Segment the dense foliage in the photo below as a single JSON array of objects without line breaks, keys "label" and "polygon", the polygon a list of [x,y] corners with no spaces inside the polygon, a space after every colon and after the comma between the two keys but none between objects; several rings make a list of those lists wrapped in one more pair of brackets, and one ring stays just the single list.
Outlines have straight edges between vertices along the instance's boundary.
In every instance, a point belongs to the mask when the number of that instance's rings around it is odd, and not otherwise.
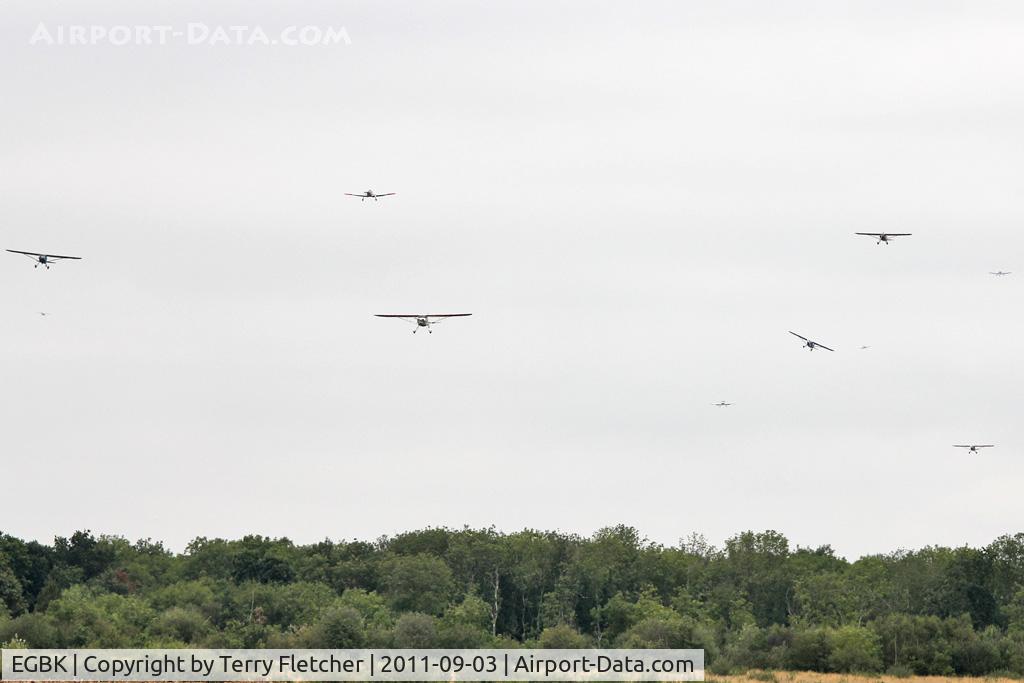
[{"label": "dense foliage", "polygon": [[237,541],[197,538],[179,555],[149,540],[135,542],[81,531],[47,546],[0,534],[0,643],[38,647],[519,647],[705,647],[712,671],[759,668],[934,674],[1024,674],[1024,534],[1002,537],[983,548],[929,548],[861,558],[851,564],[827,547],[791,549],[785,537],[773,531],[740,533],[718,550],[696,535],[671,548],[647,542],[631,527],[603,529],[591,538],[532,530],[503,535],[492,530],[427,529],[369,542],[323,542],[299,547],[288,540],[249,536]]}]

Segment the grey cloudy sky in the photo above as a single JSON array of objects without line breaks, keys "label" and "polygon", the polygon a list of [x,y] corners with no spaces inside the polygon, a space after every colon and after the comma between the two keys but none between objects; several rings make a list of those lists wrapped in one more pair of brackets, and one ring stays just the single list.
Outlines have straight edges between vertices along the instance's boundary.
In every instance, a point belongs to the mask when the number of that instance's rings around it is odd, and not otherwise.
[{"label": "grey cloudy sky", "polygon": [[[830,543],[845,556],[932,544],[980,544],[1022,527],[1024,499],[1021,278],[1024,274],[1024,5],[1016,2],[423,2],[86,1],[4,0],[0,6],[0,247],[83,255],[44,273],[14,254],[0,260],[0,478],[0,529],[44,542],[79,529],[161,539],[178,549],[194,536],[286,535],[297,541],[376,536],[429,525],[531,527],[586,533],[622,521],[667,544],[694,530],[718,543],[741,529],[777,528],[802,546]],[[344,26],[352,43],[323,47],[28,45],[39,24],[183,25],[261,25],[270,35],[287,25]],[[425,336],[373,312],[473,311]],[[915,233],[886,248],[851,233],[884,230]],[[838,350],[808,354],[786,331],[796,330]],[[368,188],[399,193],[376,204],[342,196]],[[982,456],[969,456],[951,443],[998,443]],[[1022,271],[998,280],[988,270]]]}]

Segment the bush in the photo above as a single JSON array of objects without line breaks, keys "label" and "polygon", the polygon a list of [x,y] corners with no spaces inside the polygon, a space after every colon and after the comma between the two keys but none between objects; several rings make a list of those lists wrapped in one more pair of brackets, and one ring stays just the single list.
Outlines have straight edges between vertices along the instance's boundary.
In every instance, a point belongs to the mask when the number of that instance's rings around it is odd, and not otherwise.
[{"label": "bush", "polygon": [[64,591],[59,598],[50,604],[46,613],[58,623],[68,639],[68,645],[74,647],[128,648],[145,646],[145,633],[155,615],[148,603],[137,597],[93,591],[83,585],[77,585]]},{"label": "bush", "polygon": [[539,636],[537,646],[546,649],[581,649],[591,647],[591,642],[587,637],[581,634],[575,629],[565,624],[561,624],[556,626],[545,628]]},{"label": "bush", "polygon": [[831,653],[830,639],[825,629],[821,628],[808,628],[795,631],[785,656],[785,668],[793,670],[824,672],[828,670],[828,660]]},{"label": "bush", "polygon": [[650,617],[642,620],[630,628],[617,639],[617,646],[623,648],[671,649],[687,647],[686,630],[681,618],[666,619],[654,617]]},{"label": "bush", "polygon": [[886,671],[886,675],[887,675],[899,678],[906,678],[914,676],[914,671],[911,667],[901,664],[890,666]]},{"label": "bush", "polygon": [[874,632],[866,628],[854,626],[844,626],[832,631],[829,638],[831,652],[828,657],[828,665],[831,670],[842,672],[876,672],[881,670],[882,666],[881,648],[878,637]]},{"label": "bush", "polygon": [[210,631],[212,627],[208,619],[195,607],[189,606],[187,607],[173,607],[163,612],[155,619],[150,628],[150,634],[158,638],[176,640],[186,644],[195,644],[200,642]]},{"label": "bush", "polygon": [[330,649],[341,649],[362,647],[365,641],[364,623],[362,617],[357,610],[348,606],[335,606],[324,610],[317,622],[304,634],[307,641],[307,647]]},{"label": "bush", "polygon": [[402,615],[396,623],[393,634],[394,648],[437,648],[438,638],[437,630],[434,618],[429,615],[420,613],[408,613]]},{"label": "bush", "polygon": [[64,646],[63,640],[49,615],[33,612],[20,615],[15,619],[0,623],[0,642],[5,642],[17,639],[26,642],[30,648],[59,648]]}]

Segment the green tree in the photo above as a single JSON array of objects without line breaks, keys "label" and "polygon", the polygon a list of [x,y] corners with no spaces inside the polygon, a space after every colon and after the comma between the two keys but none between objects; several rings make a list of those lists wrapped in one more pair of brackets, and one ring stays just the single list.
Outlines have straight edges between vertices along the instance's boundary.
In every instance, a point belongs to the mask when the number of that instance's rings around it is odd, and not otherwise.
[{"label": "green tree", "polygon": [[386,595],[393,609],[399,612],[419,612],[431,615],[440,615],[448,605],[454,592],[454,583],[451,571],[442,559],[428,554],[393,557],[385,563],[383,581]]},{"label": "green tree", "polygon": [[413,612],[409,612],[400,616],[395,625],[393,635],[395,648],[411,648],[422,649],[438,647],[438,635],[436,621],[431,615]]},{"label": "green tree", "polygon": [[306,647],[334,649],[359,648],[365,644],[365,630],[363,618],[355,608],[343,605],[339,605],[325,609],[315,624],[305,635]]},{"label": "green tree", "polygon": [[0,610],[13,614],[19,614],[27,608],[27,602],[23,594],[23,588],[21,583],[10,566],[8,559],[0,554]]},{"label": "green tree", "polygon": [[60,598],[51,603],[47,612],[60,626],[68,645],[75,647],[131,648],[145,646],[145,633],[156,614],[146,602],[136,597],[97,592],[84,586],[74,586],[64,591]]},{"label": "green tree", "polygon": [[438,635],[440,646],[446,648],[466,649],[483,647],[493,636],[491,632],[492,624],[491,608],[481,598],[471,594],[465,597],[461,603],[449,606],[438,623]]},{"label": "green tree", "polygon": [[70,538],[59,537],[55,539],[54,548],[55,562],[80,570],[82,579],[87,581],[99,575],[113,564],[116,558],[116,537],[102,536],[97,540],[89,530],[75,532]]}]

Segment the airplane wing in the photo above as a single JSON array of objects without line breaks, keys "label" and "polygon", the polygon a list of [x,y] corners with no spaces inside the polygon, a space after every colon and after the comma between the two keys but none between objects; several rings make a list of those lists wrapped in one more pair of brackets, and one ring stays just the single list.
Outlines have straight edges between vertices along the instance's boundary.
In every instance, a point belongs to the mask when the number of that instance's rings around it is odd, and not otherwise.
[{"label": "airplane wing", "polygon": [[33,257],[45,257],[49,259],[64,259],[81,260],[81,257],[39,253],[7,249],[8,252]]},{"label": "airplane wing", "polygon": [[397,193],[391,192],[387,193],[377,194],[373,196],[379,197],[392,196],[396,194]]},{"label": "airplane wing", "polygon": [[953,445],[953,447],[964,448],[969,448],[972,446],[968,445]]},{"label": "airplane wing", "polygon": [[424,316],[428,319],[434,320],[436,322],[440,322],[448,318],[455,317],[462,317],[471,316],[473,313],[458,313],[454,314],[428,314]]},{"label": "airplane wing", "polygon": [[902,236],[910,236],[913,234],[909,233],[887,233],[885,234],[889,237]]},{"label": "airplane wing", "polygon": [[857,235],[870,236],[879,237],[883,235],[883,233],[873,233],[859,232],[854,233]]},{"label": "airplane wing", "polygon": [[808,339],[794,332],[790,331],[789,333],[805,341],[810,341]]},{"label": "airplane wing", "polygon": [[975,448],[981,448],[994,447],[994,445],[975,445]]},{"label": "airplane wing", "polygon": [[834,352],[834,349],[832,349],[819,343],[815,342],[816,346],[820,348],[821,348]]},{"label": "airplane wing", "polygon": [[414,325],[418,325],[418,319],[422,316],[418,315],[392,314],[375,314],[376,317],[389,318],[395,318]]},{"label": "airplane wing", "polygon": [[360,197],[366,197],[366,195],[364,194],[359,194],[347,193],[343,193],[347,196]]}]

